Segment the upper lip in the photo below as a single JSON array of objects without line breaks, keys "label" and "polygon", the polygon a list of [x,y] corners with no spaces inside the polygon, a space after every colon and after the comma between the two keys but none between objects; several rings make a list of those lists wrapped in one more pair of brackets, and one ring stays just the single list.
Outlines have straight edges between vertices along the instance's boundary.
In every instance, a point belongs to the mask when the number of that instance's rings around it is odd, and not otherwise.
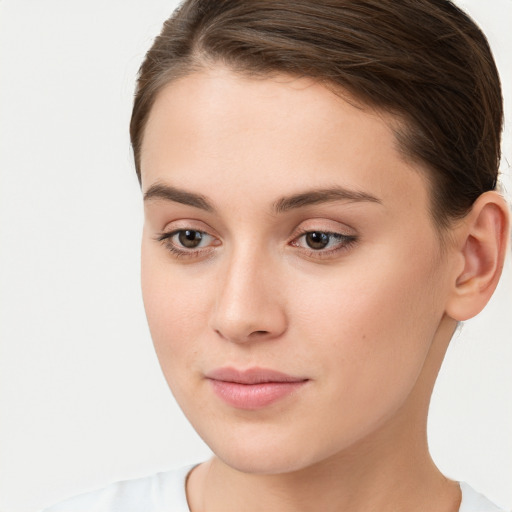
[{"label": "upper lip", "polygon": [[220,367],[205,374],[206,378],[214,380],[244,384],[257,384],[271,382],[279,382],[283,383],[290,382],[302,382],[308,380],[308,378],[292,376],[275,370],[258,367],[254,367],[242,370],[231,367]]}]

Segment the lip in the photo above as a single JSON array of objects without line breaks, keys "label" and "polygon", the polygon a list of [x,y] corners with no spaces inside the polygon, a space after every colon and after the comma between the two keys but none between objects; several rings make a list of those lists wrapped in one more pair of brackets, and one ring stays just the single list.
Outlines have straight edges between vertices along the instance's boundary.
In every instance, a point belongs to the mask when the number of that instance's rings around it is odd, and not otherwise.
[{"label": "lip", "polygon": [[310,379],[293,376],[274,370],[256,367],[241,370],[231,367],[222,367],[207,373],[205,377],[210,383],[216,395],[229,405],[239,409],[254,410],[266,407],[298,391]]}]

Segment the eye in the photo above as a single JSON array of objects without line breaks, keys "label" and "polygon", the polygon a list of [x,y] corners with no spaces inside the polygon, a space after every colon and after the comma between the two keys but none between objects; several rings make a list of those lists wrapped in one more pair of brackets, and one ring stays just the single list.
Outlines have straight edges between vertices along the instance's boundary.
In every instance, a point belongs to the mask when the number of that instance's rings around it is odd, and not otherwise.
[{"label": "eye", "polygon": [[199,246],[203,240],[204,236],[204,233],[194,230],[182,230],[177,232],[177,238],[180,244],[184,247],[191,249],[193,249]]},{"label": "eye", "polygon": [[181,229],[159,234],[156,238],[157,241],[163,243],[167,250],[177,257],[198,257],[204,255],[208,255],[213,248],[213,246],[220,245],[220,242],[214,237],[203,231],[192,229]]},{"label": "eye", "polygon": [[346,235],[339,233],[324,231],[308,231],[303,233],[292,241],[291,245],[306,250],[309,255],[315,255],[319,257],[324,257],[329,255],[333,255],[341,251],[346,249],[356,241],[356,237],[352,235]]},{"label": "eye", "polygon": [[331,237],[328,233],[320,232],[309,232],[304,235],[304,239],[306,243],[311,249],[318,250],[326,248],[329,244]]}]

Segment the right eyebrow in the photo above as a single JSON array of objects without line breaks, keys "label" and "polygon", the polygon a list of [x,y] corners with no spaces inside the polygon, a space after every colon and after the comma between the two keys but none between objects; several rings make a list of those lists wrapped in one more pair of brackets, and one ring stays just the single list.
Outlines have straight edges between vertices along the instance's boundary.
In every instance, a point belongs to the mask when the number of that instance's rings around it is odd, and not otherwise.
[{"label": "right eyebrow", "polygon": [[173,187],[168,185],[158,184],[153,184],[144,194],[144,202],[154,200],[161,200],[170,201],[190,206],[204,210],[208,212],[213,212],[214,210],[213,206],[208,202],[204,196]]}]

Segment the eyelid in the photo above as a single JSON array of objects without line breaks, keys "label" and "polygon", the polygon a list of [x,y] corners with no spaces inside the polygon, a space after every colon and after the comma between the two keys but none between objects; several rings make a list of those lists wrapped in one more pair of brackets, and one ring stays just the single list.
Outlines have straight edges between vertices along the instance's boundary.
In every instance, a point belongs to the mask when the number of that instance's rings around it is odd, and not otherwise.
[{"label": "eyelid", "polygon": [[[338,222],[327,219],[310,219],[300,224],[295,230],[288,244],[291,245],[307,257],[315,260],[328,259],[333,259],[339,256],[344,252],[349,250],[354,244],[358,242],[359,238],[354,229]],[[306,235],[314,232],[326,234],[332,237],[336,237],[339,241],[334,248],[320,249],[316,249],[300,246],[298,241]]]},{"label": "eyelid", "polygon": [[[201,227],[201,228],[195,226],[193,221],[179,221],[175,223],[168,223],[163,231],[157,233],[154,239],[161,244],[176,258],[192,259],[210,256],[214,248],[220,244],[219,238],[215,235]],[[205,246],[194,248],[187,248],[176,243],[172,240],[178,234],[188,230],[200,233],[204,236],[210,237],[214,243],[211,243]]]},{"label": "eyelid", "polygon": [[217,237],[215,230],[209,225],[203,221],[198,219],[192,218],[182,218],[167,222],[166,222],[161,230],[162,233],[168,233],[172,231],[193,230],[203,232]]},{"label": "eyelid", "polygon": [[[343,238],[335,247],[324,249],[316,249],[305,247],[292,243],[296,250],[302,254],[306,258],[317,262],[327,260],[336,260],[344,256],[345,253],[349,252],[358,241],[355,236],[338,235]],[[305,235],[300,235],[296,240]]]},{"label": "eyelid", "polygon": [[297,233],[302,233],[316,231],[342,234],[348,236],[356,236],[357,233],[355,229],[349,225],[339,221],[328,218],[319,217],[317,218],[310,218],[299,223],[294,230]]},{"label": "eyelid", "polygon": [[175,236],[185,231],[191,231],[199,233],[202,235],[205,235],[213,239],[217,239],[214,236],[204,231],[198,229],[188,228],[181,228],[177,229],[173,229],[175,230],[159,233],[157,236],[158,241],[170,240],[171,239]]},{"label": "eyelid", "polygon": [[[308,234],[315,233],[320,233],[325,234],[331,237],[339,239],[345,241],[346,244],[357,239],[356,235],[349,235],[341,233],[318,229],[313,229],[311,230],[306,230],[300,233],[292,239],[292,243],[293,242],[303,237]],[[321,250],[317,250],[314,252],[321,252]],[[326,252],[328,251],[323,251]]]}]

